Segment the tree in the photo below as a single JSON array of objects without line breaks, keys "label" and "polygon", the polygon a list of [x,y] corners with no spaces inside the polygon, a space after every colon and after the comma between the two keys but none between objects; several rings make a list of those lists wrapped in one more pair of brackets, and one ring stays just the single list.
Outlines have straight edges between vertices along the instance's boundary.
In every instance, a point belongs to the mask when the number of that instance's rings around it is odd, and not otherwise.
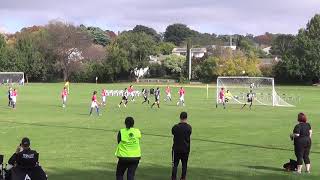
[{"label": "tree", "polygon": [[126,52],[129,64],[129,68],[132,73],[130,74],[134,75],[133,70],[136,68],[140,69],[141,68],[145,68],[148,64],[150,55],[155,55],[156,53],[156,43],[152,37],[143,32],[137,32],[139,33],[131,32],[127,32],[121,34],[116,41],[117,45],[118,44],[119,48]]},{"label": "tree", "polygon": [[284,52],[282,56],[282,60],[276,67],[276,73],[277,77],[282,78],[286,78],[286,80],[291,79],[295,81],[297,80],[307,82],[313,81],[314,83],[319,82],[320,74],[320,36],[319,38],[320,32],[320,15],[316,14],[308,23],[305,29],[301,29],[296,37],[290,45],[292,47]]},{"label": "tree", "polygon": [[209,82],[213,80],[214,80],[215,77],[217,77],[217,63],[218,59],[215,57],[210,57],[204,61],[200,66],[201,67],[200,70],[199,75],[202,80],[202,81]]},{"label": "tree", "polygon": [[157,44],[158,53],[159,53],[163,55],[167,55],[171,54],[173,49],[176,47],[173,43],[169,42],[161,42]]},{"label": "tree", "polygon": [[0,36],[0,49],[7,47],[6,46],[6,42],[5,38],[1,33]]},{"label": "tree", "polygon": [[91,45],[91,40],[87,33],[83,32],[80,28],[73,25],[57,21],[52,21],[45,27],[48,32],[49,36],[49,43],[50,41],[49,47],[53,52],[56,59],[56,66],[63,74],[63,78],[65,81],[68,80],[69,76],[72,72],[77,70],[81,64],[82,59],[83,61],[83,56],[82,52]]},{"label": "tree", "polygon": [[103,30],[102,29],[98,27],[94,27],[90,26],[91,27],[85,27],[84,25],[80,25],[81,29],[82,29],[88,33],[93,40],[94,43],[100,45],[104,46],[108,45],[111,41],[111,37],[109,37],[108,33]]},{"label": "tree", "polygon": [[128,52],[125,50],[120,48],[119,44],[116,42],[114,42],[108,46],[107,47],[107,54],[106,59],[103,65],[109,69],[109,72],[111,81],[118,79],[120,73],[121,74],[122,73],[129,74],[130,66],[128,59]]},{"label": "tree", "polygon": [[163,65],[166,69],[168,73],[167,74],[171,76],[176,78],[180,76],[183,70],[184,63],[186,62],[186,58],[183,56],[175,55],[173,54],[166,57],[163,62]]},{"label": "tree", "polygon": [[39,29],[36,31],[26,31],[21,33],[16,37],[17,39],[15,46],[17,57],[18,62],[22,62],[20,64],[20,70],[24,72],[28,80],[39,81],[46,80],[46,77],[49,65],[49,61],[46,61],[45,56],[45,55],[41,50],[39,46],[41,45],[40,41],[43,41],[43,30]]},{"label": "tree", "polygon": [[132,31],[136,33],[140,33],[144,32],[144,33],[153,37],[156,42],[159,42],[161,40],[161,36],[152,28],[146,26],[140,25],[136,25]]},{"label": "tree", "polygon": [[216,75],[223,76],[236,76],[243,75],[244,71],[246,75],[251,76],[257,76],[261,74],[261,73],[258,67],[259,61],[256,55],[254,54],[246,55],[245,53],[239,50],[235,51],[233,51],[230,49],[224,49],[222,55],[218,56],[216,62],[217,62],[217,66]]},{"label": "tree", "polygon": [[171,42],[175,44],[176,46],[180,46],[185,41],[189,38],[195,35],[195,31],[192,31],[190,28],[183,24],[172,24],[174,25],[169,25],[166,29],[164,36],[164,40],[167,42]]},{"label": "tree", "polygon": [[283,56],[287,51],[291,50],[294,46],[294,44],[295,36],[292,35],[282,34],[280,35],[274,39],[271,45],[272,45],[270,53],[273,55],[279,56]]},{"label": "tree", "polygon": [[276,35],[274,35],[270,33],[267,32],[263,35],[261,35],[254,37],[254,41],[260,45],[261,47],[261,45],[265,45],[270,46],[275,36]]}]

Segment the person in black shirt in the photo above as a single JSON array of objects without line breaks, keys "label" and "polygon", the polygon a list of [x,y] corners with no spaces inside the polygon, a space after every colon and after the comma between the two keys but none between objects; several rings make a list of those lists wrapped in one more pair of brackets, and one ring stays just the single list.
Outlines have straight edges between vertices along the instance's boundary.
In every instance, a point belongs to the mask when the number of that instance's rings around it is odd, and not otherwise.
[{"label": "person in black shirt", "polygon": [[143,96],[144,100],[142,103],[142,104],[146,102],[149,104],[150,102],[148,97],[149,95],[149,93],[147,89],[143,88],[142,91]]},{"label": "person in black shirt", "polygon": [[11,107],[12,105],[12,100],[11,96],[12,92],[12,88],[10,87],[8,91],[8,106]]},{"label": "person in black shirt", "polygon": [[307,122],[307,118],[305,114],[303,113],[299,113],[298,116],[298,122],[299,122],[295,127],[292,134],[291,133],[290,137],[294,142],[294,148],[295,154],[297,158],[297,165],[298,163],[297,169],[297,173],[301,173],[302,169],[303,161],[304,161],[306,168],[306,172],[310,174],[310,166],[311,168],[310,162],[309,155],[311,147],[311,140],[312,132],[311,125]]},{"label": "person in black shirt", "polygon": [[27,169],[33,168],[33,167],[37,166],[38,162],[38,157],[37,159],[38,153],[35,151],[30,149],[30,139],[26,137],[22,139],[21,144],[17,147],[16,151],[11,157],[8,162],[10,165]]},{"label": "person in black shirt", "polygon": [[190,150],[190,137],[192,132],[192,128],[191,127],[187,122],[187,113],[183,111],[180,115],[180,123],[173,126],[172,131],[173,136],[172,157],[172,180],[176,180],[178,164],[181,159],[182,167],[182,171],[181,180],[185,180],[186,178],[187,170],[187,166]]},{"label": "person in black shirt", "polygon": [[154,94],[155,98],[155,102],[151,105],[151,108],[153,108],[153,106],[157,104],[158,108],[160,108],[160,89],[158,86],[157,89],[156,89]]},{"label": "person in black shirt", "polygon": [[6,174],[6,179],[14,179],[12,180],[21,179],[44,180],[47,180],[47,176],[40,165],[39,166],[38,158],[39,160],[39,155],[36,150],[31,150],[30,145],[30,139],[26,137],[22,139],[21,144],[17,147],[16,151],[9,160],[8,163],[9,164],[7,168],[8,172]]}]

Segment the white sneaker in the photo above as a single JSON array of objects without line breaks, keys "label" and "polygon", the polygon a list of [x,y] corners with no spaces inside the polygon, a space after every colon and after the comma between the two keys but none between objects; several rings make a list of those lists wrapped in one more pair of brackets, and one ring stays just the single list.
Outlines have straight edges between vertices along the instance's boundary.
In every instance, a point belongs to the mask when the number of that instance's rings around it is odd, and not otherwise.
[{"label": "white sneaker", "polygon": [[118,107],[120,108],[121,106],[119,103]]},{"label": "white sneaker", "polygon": [[124,106],[125,107],[127,107],[125,103]]}]

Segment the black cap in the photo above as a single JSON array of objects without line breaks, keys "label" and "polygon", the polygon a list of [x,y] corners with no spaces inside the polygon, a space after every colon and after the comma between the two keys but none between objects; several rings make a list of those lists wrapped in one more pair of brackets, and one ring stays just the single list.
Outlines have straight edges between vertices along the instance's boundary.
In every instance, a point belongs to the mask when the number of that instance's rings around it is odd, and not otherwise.
[{"label": "black cap", "polygon": [[26,147],[30,146],[30,139],[26,137],[24,137],[21,142],[21,145]]}]

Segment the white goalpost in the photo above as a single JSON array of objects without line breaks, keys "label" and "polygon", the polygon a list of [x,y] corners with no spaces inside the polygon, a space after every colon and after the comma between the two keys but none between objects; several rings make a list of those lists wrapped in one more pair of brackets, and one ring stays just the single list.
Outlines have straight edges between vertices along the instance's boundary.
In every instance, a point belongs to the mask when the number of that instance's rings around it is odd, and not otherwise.
[{"label": "white goalpost", "polygon": [[0,72],[0,83],[4,84],[8,84],[17,83],[23,85],[24,85],[25,78],[24,76],[24,72]]},{"label": "white goalpost", "polygon": [[276,92],[275,87],[274,78],[266,77],[246,77],[240,76],[238,77],[217,77],[216,102],[219,103],[219,93],[222,87],[226,93],[228,89],[232,96],[228,98],[230,104],[244,104],[247,100],[247,94],[252,90],[254,97],[254,103],[257,105],[274,106],[291,107],[295,107],[288,103],[281,98]]}]

